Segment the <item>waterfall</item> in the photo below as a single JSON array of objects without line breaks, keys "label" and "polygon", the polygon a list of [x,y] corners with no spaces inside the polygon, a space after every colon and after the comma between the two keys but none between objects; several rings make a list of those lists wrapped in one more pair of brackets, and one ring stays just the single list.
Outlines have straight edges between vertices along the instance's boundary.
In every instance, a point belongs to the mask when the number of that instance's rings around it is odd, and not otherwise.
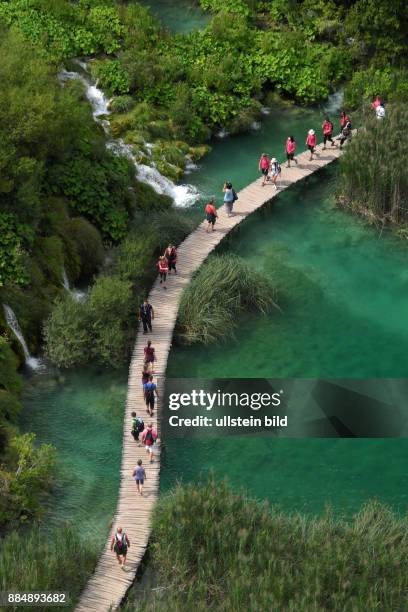
[{"label": "waterfall", "polygon": [[[113,152],[118,155],[123,155],[130,159],[136,169],[137,179],[149,185],[159,194],[170,196],[174,200],[176,207],[188,207],[198,200],[200,196],[196,188],[191,185],[176,185],[169,179],[161,174],[154,165],[150,166],[138,163],[133,153],[132,146],[125,144],[122,139],[113,139],[110,133],[110,128],[109,121],[103,118],[110,114],[109,103],[102,90],[98,89],[97,84],[92,83],[84,76],[77,72],[62,70],[58,76],[61,83],[74,79],[80,80],[84,85],[86,97],[91,105],[95,122],[101,125],[109,139],[106,146]],[[82,69],[86,70],[86,64],[78,61],[78,63]],[[152,148],[147,142],[146,146]]]},{"label": "waterfall", "polygon": [[337,113],[342,107],[344,98],[344,90],[339,90],[329,95],[325,104],[323,104],[323,109],[325,113],[329,115]]},{"label": "waterfall", "polygon": [[65,289],[71,296],[75,301],[84,301],[86,298],[86,292],[78,289],[72,288],[71,288],[67,274],[65,268],[63,268],[62,273],[62,282],[63,286]]},{"label": "waterfall", "polygon": [[28,367],[34,370],[43,369],[44,365],[40,359],[33,357],[30,353],[24,337],[15,314],[11,308],[7,305],[3,303],[3,308],[7,324],[17,338],[24,352],[25,362]]}]

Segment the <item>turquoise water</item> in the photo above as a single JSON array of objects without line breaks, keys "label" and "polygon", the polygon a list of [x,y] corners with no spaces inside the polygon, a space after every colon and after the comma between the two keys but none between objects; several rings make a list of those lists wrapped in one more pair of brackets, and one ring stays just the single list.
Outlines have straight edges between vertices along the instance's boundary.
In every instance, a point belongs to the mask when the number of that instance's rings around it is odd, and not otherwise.
[{"label": "turquoise water", "polygon": [[161,21],[163,25],[171,31],[177,33],[185,33],[205,27],[211,16],[200,9],[197,3],[192,2],[189,0],[179,0],[175,3],[174,0],[158,0],[153,3],[145,0],[142,0],[141,3],[151,8],[151,12]]},{"label": "turquoise water", "polygon": [[126,385],[126,373],[111,373],[88,369],[62,376],[49,374],[39,376],[30,380],[24,394],[24,412],[22,416],[22,429],[36,433],[39,441],[53,444],[57,450],[57,475],[53,493],[46,502],[46,519],[48,524],[61,525],[67,522],[78,525],[82,533],[90,535],[100,541],[106,536],[116,504],[121,453],[122,424]]},{"label": "turquoise water", "polygon": [[[408,309],[408,252],[405,244],[389,234],[380,234],[356,218],[335,208],[333,196],[337,169],[335,165],[299,186],[283,193],[270,208],[255,214],[243,224],[221,249],[241,256],[275,283],[283,313],[273,312],[267,316],[247,315],[239,321],[235,338],[217,346],[203,347],[172,347],[167,376],[191,378],[300,377],[368,378],[407,377],[408,325],[405,314]],[[192,480],[213,470],[220,476],[226,475],[235,488],[244,487],[251,495],[277,503],[285,509],[312,513],[321,512],[328,503],[338,513],[349,515],[370,498],[378,498],[402,512],[406,512],[408,500],[406,460],[408,452],[408,439],[278,439],[235,436],[217,439],[168,440],[162,473],[162,490],[167,490],[178,480]],[[215,160],[223,159],[229,176],[236,170],[229,155],[223,155],[224,142],[206,161],[206,167],[214,169],[201,180],[214,189],[221,181],[220,167]],[[239,150],[243,158],[237,181],[247,182],[254,172],[247,169],[254,149],[246,136],[246,144]]]}]

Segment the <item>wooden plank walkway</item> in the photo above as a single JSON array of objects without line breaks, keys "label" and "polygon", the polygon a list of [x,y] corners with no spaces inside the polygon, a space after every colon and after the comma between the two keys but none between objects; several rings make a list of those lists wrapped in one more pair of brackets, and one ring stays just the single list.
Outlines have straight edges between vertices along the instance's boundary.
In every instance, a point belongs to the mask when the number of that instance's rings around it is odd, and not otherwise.
[{"label": "wooden plank walkway", "polygon": [[[139,331],[130,365],[126,405],[124,419],[122,459],[120,474],[120,486],[117,507],[113,522],[112,534],[120,525],[128,535],[131,545],[129,549],[126,569],[122,570],[117,563],[114,554],[110,550],[110,537],[93,574],[83,591],[76,612],[101,612],[117,608],[120,604],[134,580],[136,572],[143,557],[148,543],[152,511],[158,496],[160,461],[158,456],[152,465],[147,462],[145,449],[137,444],[130,435],[132,410],[143,417],[145,424],[152,420],[155,428],[159,430],[160,398],[153,418],[149,419],[145,410],[141,381],[144,348],[147,339],[151,339],[156,352],[155,376],[159,382],[158,389],[160,394],[163,389],[164,377],[182,292],[202,263],[227,234],[250,214],[272,200],[281,191],[331,163],[341,155],[339,148],[329,148],[324,152],[321,145],[316,148],[320,156],[310,163],[308,151],[297,156],[298,164],[287,168],[283,166],[277,192],[269,182],[262,188],[260,178],[239,192],[239,199],[235,202],[233,216],[227,217],[223,206],[218,211],[219,216],[214,233],[205,233],[206,222],[201,223],[183,242],[178,249],[177,275],[168,278],[166,291],[156,279],[148,299],[155,309],[155,319],[153,323],[153,333],[146,336]],[[139,458],[143,460],[147,475],[143,497],[138,496],[132,472]],[[222,199],[219,193],[217,199]]]}]

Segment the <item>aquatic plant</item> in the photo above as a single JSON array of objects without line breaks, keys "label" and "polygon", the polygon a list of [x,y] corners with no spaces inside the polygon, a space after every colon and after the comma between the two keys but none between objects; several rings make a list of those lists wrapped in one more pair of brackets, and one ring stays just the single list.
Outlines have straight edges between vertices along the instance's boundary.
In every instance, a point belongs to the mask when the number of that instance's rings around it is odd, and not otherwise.
[{"label": "aquatic plant", "polygon": [[399,224],[407,223],[408,217],[408,209],[406,204],[408,197],[408,176],[406,170],[406,161],[408,153],[408,147],[405,139],[400,137],[408,128],[408,111],[406,106],[396,104],[387,108],[387,117],[379,121],[371,111],[364,120],[358,134],[347,148],[340,162],[340,174],[338,190],[338,205],[359,213],[371,222],[382,224],[386,223]]},{"label": "aquatic plant", "polygon": [[271,282],[246,263],[244,259],[229,254],[220,256],[213,256],[203,265],[182,296],[176,332],[179,337],[188,344],[198,342],[207,344],[219,341],[232,336],[236,325],[238,316],[249,310],[256,310],[264,314],[276,305],[275,300],[275,291]]},{"label": "aquatic plant", "polygon": [[[219,612],[230,610],[328,611],[377,610],[388,612],[407,609],[408,578],[405,570],[408,559],[408,520],[375,501],[368,503],[349,522],[335,517],[328,511],[320,517],[284,513],[277,507],[251,500],[244,493],[236,494],[227,484],[210,478],[207,482],[178,485],[174,491],[160,499],[155,510],[149,560],[156,579],[154,588],[146,590],[144,598],[139,595],[125,606],[124,611],[152,612],[156,610],[213,610]],[[140,584],[134,589],[140,592]]]},{"label": "aquatic plant", "polygon": [[[21,532],[13,531],[2,539],[0,550],[0,587],[2,591],[39,592],[37,591],[65,592],[69,594],[70,605],[68,609],[73,609],[75,602],[93,569],[95,565],[98,551],[92,537],[86,533],[84,539],[80,539],[78,531],[71,527],[66,527],[58,529],[43,529],[33,528],[29,531]],[[49,609],[49,606],[29,606],[33,610],[40,611]],[[2,609],[16,609],[11,607]]]}]

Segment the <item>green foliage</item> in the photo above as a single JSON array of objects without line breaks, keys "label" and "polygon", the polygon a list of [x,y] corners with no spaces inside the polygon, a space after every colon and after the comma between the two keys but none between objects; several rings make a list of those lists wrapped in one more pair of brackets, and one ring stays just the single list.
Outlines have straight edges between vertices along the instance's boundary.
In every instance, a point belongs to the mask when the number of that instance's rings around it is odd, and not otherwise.
[{"label": "green foliage", "polygon": [[18,362],[16,357],[7,341],[4,337],[0,336],[0,387],[9,392],[17,395],[21,392],[22,382],[20,375],[17,372]]},{"label": "green foliage", "polygon": [[51,445],[43,444],[39,447],[35,446],[35,434],[26,434],[16,436],[11,439],[9,449],[10,458],[8,467],[0,466],[0,527],[14,521],[22,522],[39,515],[42,509],[41,504],[41,493],[49,488],[55,462],[55,450]]},{"label": "green foliage", "polygon": [[375,502],[368,503],[348,522],[335,518],[329,513],[317,518],[285,513],[236,493],[225,483],[210,479],[206,482],[176,486],[175,492],[160,498],[155,510],[151,548],[152,569],[159,588],[149,589],[146,596],[140,601],[140,588],[136,601],[125,606],[124,611],[151,612],[164,609],[224,612],[228,610],[288,610],[302,612],[380,610],[387,612],[406,609],[408,581],[405,570],[408,557],[408,519]]},{"label": "green foliage", "polygon": [[200,5],[204,10],[208,10],[215,13],[222,11],[233,14],[238,14],[247,17],[251,14],[251,12],[247,2],[244,0],[200,0]]},{"label": "green foliage", "polygon": [[75,217],[67,219],[64,224],[60,235],[67,245],[66,248],[70,256],[66,266],[69,270],[72,258],[77,258],[79,265],[79,273],[75,274],[75,269],[71,277],[75,280],[79,277],[87,279],[97,272],[103,262],[104,256],[104,250],[102,240],[99,232],[92,224],[82,217]]},{"label": "green foliage", "polygon": [[374,99],[379,93],[386,102],[408,102],[408,69],[379,68],[372,66],[368,69],[356,71],[347,85],[345,89],[345,104],[351,108],[359,108],[362,104],[366,105]]},{"label": "green foliage", "polygon": [[81,365],[93,361],[114,367],[121,367],[128,354],[128,343],[131,325],[130,316],[132,308],[132,298],[131,285],[128,281],[113,277],[103,276],[97,279],[90,292],[87,302],[77,302],[71,296],[67,295],[57,301],[44,327],[45,350],[48,357],[56,365],[61,368],[67,368]]},{"label": "green foliage", "polygon": [[83,303],[73,300],[71,296],[66,295],[55,303],[50,316],[45,323],[44,328],[45,351],[49,359],[60,368],[66,368],[87,363],[91,357],[89,353],[90,341],[90,334],[88,326],[87,308]]},{"label": "green foliage", "polygon": [[106,61],[93,64],[93,73],[98,80],[102,88],[113,94],[124,94],[128,93],[130,86],[130,78],[126,71],[118,60],[106,60]]},{"label": "green foliage", "polygon": [[16,218],[10,213],[4,212],[0,212],[0,288],[6,282],[11,280],[17,284],[22,285],[27,282],[27,275],[24,266],[24,253],[22,245],[22,237],[25,232],[30,233],[29,228],[16,222]]},{"label": "green foliage", "polygon": [[129,95],[123,95],[119,96],[116,96],[113,100],[110,107],[112,112],[117,113],[125,113],[129,111],[134,107],[135,103],[134,99]]},{"label": "green foliage", "polygon": [[[39,591],[46,592],[69,592],[71,607],[79,595],[87,579],[94,569],[97,558],[98,550],[89,536],[81,540],[77,530],[73,527],[65,527],[54,530],[40,530],[36,528],[23,532],[15,531],[4,537],[0,551],[0,588],[3,590],[33,592]],[[49,610],[49,606],[36,606],[34,610],[41,611]]]},{"label": "green foliage", "polygon": [[408,210],[406,204],[408,197],[408,176],[406,170],[406,160],[408,153],[408,146],[405,139],[400,137],[408,128],[408,111],[405,105],[394,105],[387,108],[387,117],[383,120],[377,120],[372,111],[366,118],[358,135],[347,148],[341,160],[340,167],[340,181],[338,189],[338,200],[340,205],[360,213],[370,221],[377,223],[406,223],[408,219]]},{"label": "green foliage", "polygon": [[212,256],[209,261],[205,263],[183,294],[180,306],[177,332],[184,342],[189,343],[199,342],[206,344],[221,341],[232,336],[240,314],[250,309],[255,309],[263,314],[275,306],[274,299],[275,292],[272,286],[263,276],[253,269],[241,258],[232,255]]}]

